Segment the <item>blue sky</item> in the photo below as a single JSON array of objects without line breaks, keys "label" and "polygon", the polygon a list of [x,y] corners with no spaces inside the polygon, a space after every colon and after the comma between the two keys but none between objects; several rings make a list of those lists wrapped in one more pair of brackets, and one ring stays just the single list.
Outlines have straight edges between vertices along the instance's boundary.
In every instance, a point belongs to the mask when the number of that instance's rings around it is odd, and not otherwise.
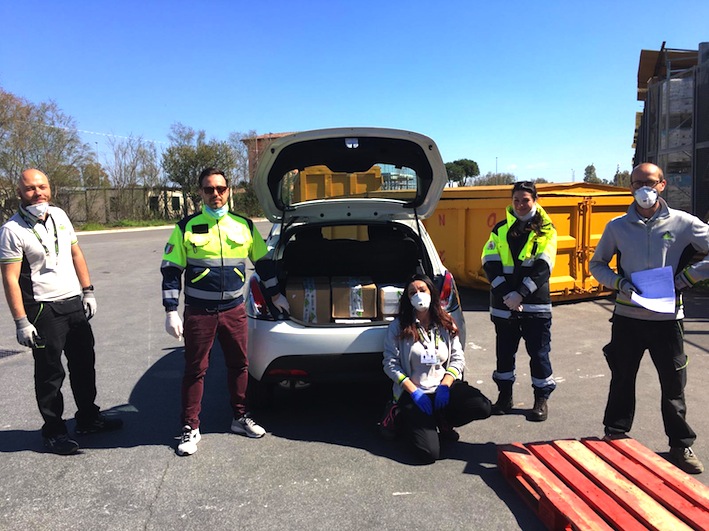
[{"label": "blue sky", "polygon": [[671,3],[664,1],[529,2],[320,0],[316,1],[70,1],[0,0],[0,87],[35,103],[52,100],[76,121],[84,139],[106,157],[106,135],[138,136],[166,147],[171,124],[178,122],[207,132],[210,138],[225,140],[230,132],[256,131],[260,134],[343,126],[375,126],[408,129],[427,134],[436,141],[446,162],[465,157],[477,161],[482,172],[512,172],[520,179],[544,178],[559,182],[583,179],[584,168],[593,162],[600,178],[611,178],[617,168],[631,170],[635,113],[643,108],[636,100],[637,70],[641,49],[659,50],[664,40],[668,48],[697,50],[699,42],[709,41],[709,2],[677,0]]}]

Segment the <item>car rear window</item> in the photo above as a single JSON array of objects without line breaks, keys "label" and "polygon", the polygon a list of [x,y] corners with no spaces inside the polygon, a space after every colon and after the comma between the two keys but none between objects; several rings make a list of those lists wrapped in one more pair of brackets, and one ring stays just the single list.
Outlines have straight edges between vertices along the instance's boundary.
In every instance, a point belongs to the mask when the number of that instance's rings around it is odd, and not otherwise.
[{"label": "car rear window", "polygon": [[418,182],[416,171],[406,167],[396,167],[389,164],[377,163],[367,170],[358,172],[336,172],[323,165],[311,166],[301,170],[296,169],[289,171],[282,177],[280,194],[283,204],[287,206],[308,201],[326,199],[382,198],[393,199],[407,202],[415,199]]}]

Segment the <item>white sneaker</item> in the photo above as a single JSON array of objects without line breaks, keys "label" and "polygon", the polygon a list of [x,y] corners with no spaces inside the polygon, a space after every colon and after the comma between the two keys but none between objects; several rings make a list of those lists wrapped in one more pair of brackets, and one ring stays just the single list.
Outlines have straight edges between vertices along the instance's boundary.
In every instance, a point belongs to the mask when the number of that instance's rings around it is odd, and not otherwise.
[{"label": "white sneaker", "polygon": [[252,438],[259,438],[265,435],[266,430],[260,426],[247,414],[238,419],[233,419],[231,426],[231,431],[235,433],[245,435]]},{"label": "white sneaker", "polygon": [[189,425],[185,425],[183,428],[182,434],[180,438],[180,442],[177,447],[177,454],[182,456],[194,454],[197,450],[197,444],[201,439],[199,428],[193,430]]}]

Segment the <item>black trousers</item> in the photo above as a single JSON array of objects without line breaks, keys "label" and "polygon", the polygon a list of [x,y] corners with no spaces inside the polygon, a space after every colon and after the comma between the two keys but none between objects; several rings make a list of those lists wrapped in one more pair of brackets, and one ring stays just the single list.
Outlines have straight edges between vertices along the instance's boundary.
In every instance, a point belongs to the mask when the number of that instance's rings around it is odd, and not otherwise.
[{"label": "black trousers", "polygon": [[63,418],[64,402],[61,390],[65,375],[61,357],[63,351],[66,356],[70,379],[70,384],[77,407],[76,422],[89,422],[98,415],[99,409],[95,404],[96,391],[94,338],[91,327],[84,314],[81,297],[77,297],[55,302],[39,304],[35,307],[28,309],[28,317],[37,329],[40,339],[40,345],[32,349],[35,362],[35,393],[40,413],[44,421],[41,434],[46,437],[67,433]]},{"label": "black trousers", "polygon": [[[491,415],[491,404],[489,399],[483,395],[481,391],[465,382],[457,380],[451,386],[449,404],[432,415],[424,414],[412,400],[409,393],[403,392],[398,402],[400,408],[404,431],[412,443],[415,451],[419,458],[425,462],[432,462],[440,458],[440,443],[438,435],[438,426],[458,427],[467,424],[474,420],[485,419]],[[431,394],[430,398],[433,406],[435,395]]]},{"label": "black trousers", "polygon": [[668,437],[670,447],[690,447],[696,439],[696,434],[685,420],[686,408],[684,392],[687,376],[687,357],[683,349],[683,339],[684,329],[682,320],[658,321],[646,321],[614,315],[611,320],[612,324],[611,341],[603,350],[611,372],[611,383],[604,418],[606,433],[625,433],[630,431],[633,423],[636,401],[635,387],[637,374],[644,352],[648,350],[659,377],[661,389],[661,409],[665,432]]}]

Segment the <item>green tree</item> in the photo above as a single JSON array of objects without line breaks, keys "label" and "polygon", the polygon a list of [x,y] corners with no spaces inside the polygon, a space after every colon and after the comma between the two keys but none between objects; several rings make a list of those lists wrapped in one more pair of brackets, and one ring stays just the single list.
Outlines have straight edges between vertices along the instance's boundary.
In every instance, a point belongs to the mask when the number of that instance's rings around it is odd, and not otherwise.
[{"label": "green tree", "polygon": [[144,186],[154,187],[160,184],[160,166],[158,162],[157,150],[154,143],[146,141],[139,137],[131,137],[125,138],[110,137],[109,144],[111,151],[111,158],[105,168],[112,184],[117,188]]},{"label": "green tree", "polygon": [[465,177],[475,177],[481,174],[477,162],[470,159],[460,159],[453,162],[463,168]]},{"label": "green tree", "polygon": [[83,186],[88,187],[110,187],[110,182],[109,175],[101,165],[101,164],[95,161],[90,161],[81,168],[81,175]]},{"label": "green tree", "polygon": [[445,164],[449,181],[462,182],[469,178],[474,178],[480,174],[480,171],[477,162],[470,159],[459,159]]},{"label": "green tree", "polygon": [[232,197],[233,211],[251,217],[256,217],[263,216],[264,213],[256,194],[252,183],[248,181],[242,180],[238,184],[233,191]]},{"label": "green tree", "polygon": [[472,185],[475,186],[502,185],[509,185],[513,184],[516,180],[515,175],[510,173],[497,173],[489,172],[482,176],[478,177],[473,181]]},{"label": "green tree", "polygon": [[625,188],[630,188],[631,177],[630,172],[626,170],[621,172],[618,168],[613,179],[613,185]]},{"label": "green tree", "polygon": [[[171,125],[171,131],[168,137],[171,143],[162,156],[162,167],[167,179],[180,185],[185,198],[190,198],[195,206],[199,204],[200,198],[198,192],[198,176],[205,167],[217,167],[226,173],[225,177],[232,180],[235,164],[233,152],[228,142],[218,141],[214,139],[207,141],[205,130],[197,131],[180,123]],[[183,212],[186,216],[189,211],[188,202],[183,201]]]},{"label": "green tree", "polygon": [[464,178],[463,168],[453,162],[449,162],[445,164],[448,180],[454,182],[461,182]]},{"label": "green tree", "polygon": [[599,184],[603,182],[600,178],[598,178],[596,173],[596,169],[593,163],[585,167],[584,174],[584,182],[588,183],[592,183]]},{"label": "green tree", "polygon": [[113,219],[144,219],[150,217],[150,208],[144,192],[144,188],[154,188],[160,184],[160,166],[158,162],[157,150],[154,143],[146,141],[139,137],[131,136],[127,138],[119,137],[109,137],[109,144],[112,151],[107,159],[105,168],[110,179],[112,186],[117,192],[112,198],[106,216]]},{"label": "green tree", "polygon": [[54,200],[60,202],[63,188],[81,185],[81,168],[95,160],[93,151],[80,139],[74,119],[63,113],[53,101],[35,104],[0,88],[0,212],[5,219],[16,209],[16,183],[21,171],[29,167],[36,167],[48,175],[52,186]]},{"label": "green tree", "polygon": [[250,138],[255,138],[257,135],[256,131],[252,130],[247,133],[233,132],[229,134],[228,143],[232,151],[234,159],[234,173],[233,177],[234,183],[239,186],[250,181],[249,172],[248,147],[244,140]]}]

